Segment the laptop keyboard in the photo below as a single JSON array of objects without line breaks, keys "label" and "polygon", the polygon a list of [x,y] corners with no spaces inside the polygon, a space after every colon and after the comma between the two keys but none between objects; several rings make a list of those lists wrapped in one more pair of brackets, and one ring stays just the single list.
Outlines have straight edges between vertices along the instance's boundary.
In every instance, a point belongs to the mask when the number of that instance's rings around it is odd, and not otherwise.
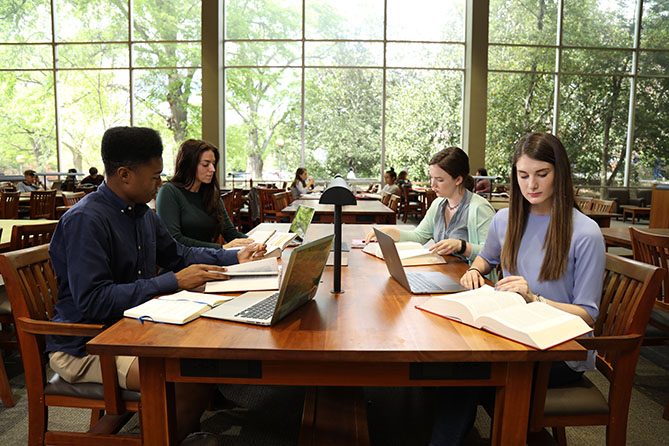
[{"label": "laptop keyboard", "polygon": [[412,273],[407,275],[412,290],[417,291],[433,291],[438,290],[441,288],[432,282],[423,275],[419,273]]},{"label": "laptop keyboard", "polygon": [[235,317],[258,319],[262,320],[271,318],[273,316],[278,299],[279,293],[277,292],[236,314]]}]

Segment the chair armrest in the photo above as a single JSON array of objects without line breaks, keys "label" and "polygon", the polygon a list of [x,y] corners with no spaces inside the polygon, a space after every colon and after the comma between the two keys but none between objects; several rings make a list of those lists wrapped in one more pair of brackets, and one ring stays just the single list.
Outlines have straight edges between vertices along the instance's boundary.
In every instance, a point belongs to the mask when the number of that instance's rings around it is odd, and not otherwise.
[{"label": "chair armrest", "polygon": [[637,347],[642,340],[643,336],[641,335],[619,335],[615,336],[583,337],[575,339],[584,347],[590,350],[615,351],[627,351],[632,350]]},{"label": "chair armrest", "polygon": [[80,336],[91,337],[95,336],[104,330],[105,326],[101,324],[91,324],[65,323],[48,321],[36,320],[24,317],[16,319],[21,329],[28,333],[43,335],[53,335]]}]

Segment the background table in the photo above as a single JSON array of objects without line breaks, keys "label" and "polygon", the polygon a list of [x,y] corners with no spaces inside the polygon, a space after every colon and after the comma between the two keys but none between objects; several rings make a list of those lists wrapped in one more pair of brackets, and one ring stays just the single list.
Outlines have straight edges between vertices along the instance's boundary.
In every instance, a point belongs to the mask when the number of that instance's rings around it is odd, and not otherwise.
[{"label": "background table", "polygon": [[[629,227],[608,227],[606,228],[602,228],[601,231],[604,237],[606,244],[612,246],[617,246],[632,249],[631,238],[629,230]],[[663,228],[637,228],[642,231],[660,235],[669,235],[669,229]]]},{"label": "background table", "polygon": [[[184,326],[144,323],[126,317],[88,343],[87,348],[90,354],[139,355],[142,404],[142,422],[145,445],[164,445],[174,438],[174,411],[167,401],[173,401],[173,382],[241,383],[271,385],[327,386],[492,386],[497,387],[492,439],[492,444],[525,445],[534,362],[556,360],[584,360],[587,352],[576,342],[570,341],[547,351],[539,351],[471,327],[415,309],[430,296],[412,296],[389,276],[384,262],[353,248],[349,256],[349,266],[342,269],[342,295],[331,295],[333,269],[327,267],[314,300],[293,312],[272,328],[201,318]],[[319,422],[332,423],[330,419],[323,420],[314,408],[322,399],[306,400],[302,432],[314,433]],[[441,271],[456,279],[467,269],[467,264],[449,256],[449,264],[411,268]],[[365,444],[366,422],[364,404],[355,406],[340,406],[340,414],[359,414],[356,420],[365,423],[356,444]],[[364,237],[371,226],[359,225],[344,225],[344,241]],[[306,236],[307,241],[333,232],[333,226],[311,224]],[[257,229],[277,228],[287,230],[288,224],[262,224]],[[352,394],[342,389],[329,393],[343,399]]]},{"label": "background table", "polygon": [[[363,223],[392,224],[396,224],[396,213],[391,209],[379,201],[368,200],[358,201],[356,205],[346,205],[342,207],[342,223]],[[282,209],[281,213],[294,214],[300,205],[316,208],[312,222],[317,223],[332,223],[334,220],[334,205],[321,204],[314,200],[304,199],[301,198],[294,201],[288,206]]]}]

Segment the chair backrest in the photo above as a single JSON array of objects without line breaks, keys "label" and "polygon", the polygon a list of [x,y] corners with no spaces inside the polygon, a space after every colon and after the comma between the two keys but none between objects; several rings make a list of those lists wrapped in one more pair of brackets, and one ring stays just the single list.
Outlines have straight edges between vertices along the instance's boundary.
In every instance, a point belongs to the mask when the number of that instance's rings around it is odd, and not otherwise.
[{"label": "chair backrest", "polygon": [[285,191],[283,192],[276,193],[272,195],[273,206],[277,213],[280,213],[283,209],[289,205],[289,198],[292,194],[289,192]]},{"label": "chair backrest", "polygon": [[425,205],[426,209],[429,208],[432,203],[436,198],[436,193],[431,189],[426,189],[425,194]]},{"label": "chair backrest", "polygon": [[225,209],[230,219],[233,220],[234,216],[234,191],[227,191],[225,192],[221,192],[221,199],[223,203]]},{"label": "chair backrest", "polygon": [[50,243],[51,238],[58,223],[50,223],[30,225],[17,225],[13,226],[10,244],[10,249],[12,251]]},{"label": "chair backrest", "polygon": [[669,285],[669,236],[654,234],[642,231],[634,227],[629,227],[634,259],[646,263],[660,267],[664,269],[663,284],[658,294],[655,304],[656,307],[665,311],[669,311],[669,302],[666,295],[667,289]]},{"label": "chair backrest", "polygon": [[398,195],[392,194],[389,199],[388,204],[387,206],[391,209],[396,213],[398,212],[399,205],[401,200],[399,196]]},{"label": "chair backrest", "polygon": [[387,206],[389,202],[391,194],[386,193],[385,195],[384,193],[381,200],[383,204]]},{"label": "chair backrest", "polygon": [[0,218],[7,219],[18,219],[18,212],[19,206],[20,192],[10,192],[2,191],[0,194]]},{"label": "chair backrest", "polygon": [[30,197],[30,219],[38,219],[42,218],[51,219],[55,219],[55,200],[57,191],[53,190],[48,191],[32,191]]},{"label": "chair backrest", "polygon": [[257,189],[259,197],[260,217],[260,221],[263,222],[267,220],[270,221],[275,221],[275,215],[277,211],[274,206],[274,202],[272,198],[273,195],[279,191],[275,188],[264,188],[258,187]]},{"label": "chair backrest", "polygon": [[82,191],[78,192],[69,192],[65,191],[61,193],[63,198],[64,204],[66,206],[73,206],[85,196],[85,192]]},{"label": "chair backrest", "polygon": [[575,200],[576,204],[581,211],[587,211],[591,209],[592,202],[593,200],[591,197],[575,196]]},{"label": "chair backrest", "polygon": [[649,222],[649,228],[669,228],[669,185],[663,184],[654,184],[652,189],[651,202],[651,206]]},{"label": "chair backrest", "polygon": [[613,212],[613,209],[615,205],[615,201],[611,200],[602,200],[593,198],[591,204],[591,211],[595,212],[604,213],[609,213]]}]

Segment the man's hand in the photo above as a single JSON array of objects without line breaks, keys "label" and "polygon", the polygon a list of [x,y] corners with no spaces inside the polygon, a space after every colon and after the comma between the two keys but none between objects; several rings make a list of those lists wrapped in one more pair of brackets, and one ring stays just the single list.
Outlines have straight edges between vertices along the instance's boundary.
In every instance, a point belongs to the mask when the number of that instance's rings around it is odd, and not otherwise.
[{"label": "man's hand", "polygon": [[253,239],[249,238],[237,238],[223,245],[223,249],[227,249],[235,247],[243,247],[249,245],[253,243]]},{"label": "man's hand", "polygon": [[227,275],[223,274],[226,270],[226,268],[213,265],[195,264],[187,267],[176,273],[175,273],[178,283],[179,289],[186,290],[192,289],[200,286],[209,281],[218,280],[224,280],[229,279]]},{"label": "man's hand", "polygon": [[255,260],[261,259],[266,253],[266,245],[261,245],[257,243],[253,243],[238,251],[238,255],[237,253],[239,263],[243,263]]}]

